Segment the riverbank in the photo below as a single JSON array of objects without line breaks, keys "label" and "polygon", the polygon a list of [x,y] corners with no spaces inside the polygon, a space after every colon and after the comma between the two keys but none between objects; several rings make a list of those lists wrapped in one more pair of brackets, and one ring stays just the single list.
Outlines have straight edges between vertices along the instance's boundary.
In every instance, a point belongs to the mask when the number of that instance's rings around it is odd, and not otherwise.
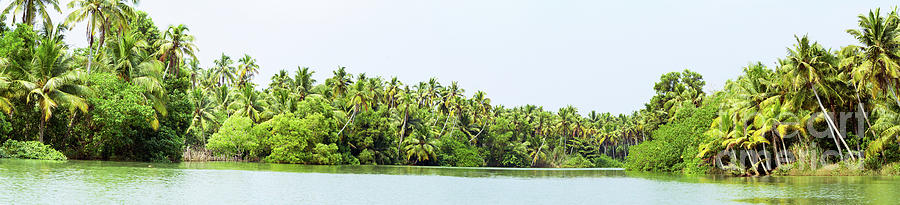
[{"label": "riverbank", "polygon": [[864,203],[886,204],[896,202],[900,179],[893,177],[861,176],[831,177],[762,177],[756,178],[700,176],[588,169],[558,169],[452,168],[405,166],[382,166],[308,165],[230,162],[198,162],[164,163],[92,161],[71,160],[63,162],[53,161],[0,159],[0,204],[43,203],[51,204],[61,201],[76,201],[87,204],[130,203],[149,202],[167,204],[262,204],[279,203],[302,204],[410,204],[417,203],[440,204],[588,204],[599,203],[622,204],[656,204],[679,203],[720,204],[753,203],[845,204]]}]

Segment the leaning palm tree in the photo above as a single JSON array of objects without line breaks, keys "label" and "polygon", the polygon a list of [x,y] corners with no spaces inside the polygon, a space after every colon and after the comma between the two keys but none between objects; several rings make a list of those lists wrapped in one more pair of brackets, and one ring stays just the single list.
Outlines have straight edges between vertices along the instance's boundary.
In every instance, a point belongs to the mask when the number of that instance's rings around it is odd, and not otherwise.
[{"label": "leaning palm tree", "polygon": [[[833,119],[828,113],[823,104],[818,91],[820,89],[826,90],[830,89],[825,83],[826,73],[834,69],[833,64],[834,58],[830,53],[815,42],[811,43],[805,35],[802,38],[795,36],[797,42],[792,49],[788,49],[789,54],[783,66],[788,72],[788,76],[794,76],[792,82],[795,92],[800,93],[805,92],[806,89],[812,90],[819,107],[823,113],[826,121],[830,127],[832,132],[840,139],[841,143],[837,143],[838,149],[843,143],[845,150],[850,150],[838,128],[833,121]],[[856,158],[851,155],[851,160]]]},{"label": "leaning palm tree", "polygon": [[71,56],[67,56],[64,49],[65,46],[60,39],[50,37],[46,37],[42,39],[34,52],[34,58],[25,72],[20,73],[16,73],[17,78],[12,83],[16,90],[25,95],[27,103],[34,103],[37,108],[41,113],[39,137],[39,141],[43,142],[45,127],[46,122],[50,120],[55,109],[60,106],[67,107],[72,113],[79,109],[82,113],[86,113],[88,105],[83,96],[87,95],[90,91],[88,87],[81,85],[85,74],[80,70],[71,70]]},{"label": "leaning palm tree", "polygon": [[3,10],[2,15],[12,14],[13,17],[12,21],[15,22],[17,14],[21,12],[21,22],[34,27],[35,19],[39,14],[44,22],[42,23],[46,26],[53,26],[48,10],[50,6],[57,12],[61,12],[57,0],[14,0],[9,3],[9,5]]},{"label": "leaning palm tree", "polygon": [[371,98],[366,94],[367,90],[365,88],[365,81],[358,81],[354,87],[355,94],[350,100],[350,109],[351,114],[349,118],[338,134],[339,136],[353,120],[357,113],[361,110],[368,110],[371,106]]},{"label": "leaning palm tree", "polygon": [[68,8],[77,8],[67,16],[65,23],[70,29],[77,22],[87,21],[86,30],[88,45],[88,53],[87,72],[90,73],[93,57],[93,48],[95,44],[95,40],[100,40],[96,44],[98,48],[103,46],[107,33],[111,31],[111,27],[116,26],[120,32],[124,30],[128,27],[127,21],[134,16],[134,9],[126,2],[130,2],[136,5],[140,0],[74,0],[68,4]]},{"label": "leaning palm tree", "polygon": [[166,62],[166,72],[164,72],[164,78],[167,73],[172,72],[177,75],[179,66],[184,62],[185,55],[189,56],[192,60],[196,61],[197,59],[194,53],[197,49],[195,44],[193,43],[194,37],[186,33],[190,30],[184,25],[183,24],[176,26],[169,26],[159,43],[159,49],[156,54],[159,58],[159,61]]}]

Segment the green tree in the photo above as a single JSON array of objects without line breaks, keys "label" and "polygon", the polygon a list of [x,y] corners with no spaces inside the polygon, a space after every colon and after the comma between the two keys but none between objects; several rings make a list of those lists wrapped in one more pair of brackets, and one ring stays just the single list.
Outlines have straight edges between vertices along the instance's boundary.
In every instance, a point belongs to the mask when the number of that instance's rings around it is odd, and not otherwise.
[{"label": "green tree", "polygon": [[9,4],[3,11],[3,16],[10,14],[14,15],[12,21],[16,22],[16,14],[21,13],[21,20],[23,24],[34,25],[34,19],[39,15],[44,21],[44,26],[52,26],[50,15],[47,10],[51,8],[57,12],[61,12],[57,0],[12,0]]},{"label": "green tree", "polygon": [[187,26],[182,24],[177,26],[169,26],[158,44],[159,49],[155,55],[159,56],[159,61],[166,62],[166,71],[163,77],[170,72],[176,75],[178,74],[178,68],[184,63],[186,55],[196,62],[197,59],[194,53],[197,49],[195,44],[193,43],[194,39],[193,35],[186,34],[189,30]]}]

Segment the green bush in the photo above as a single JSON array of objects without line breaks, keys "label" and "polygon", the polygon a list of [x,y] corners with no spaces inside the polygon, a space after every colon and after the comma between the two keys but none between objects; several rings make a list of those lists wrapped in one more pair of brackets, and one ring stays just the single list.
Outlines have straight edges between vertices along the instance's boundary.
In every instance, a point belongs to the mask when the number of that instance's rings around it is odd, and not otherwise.
[{"label": "green bush", "polygon": [[652,133],[653,139],[632,147],[629,154],[626,158],[625,168],[629,170],[646,171],[701,173],[709,169],[701,160],[696,159],[699,145],[705,139],[704,134],[709,128],[718,111],[721,97],[713,97],[706,100],[700,108],[693,107],[690,103],[683,105],[676,113],[673,121],[660,127]]},{"label": "green bush", "polygon": [[591,160],[594,165],[594,167],[603,168],[621,168],[625,167],[624,163],[618,160],[612,158],[606,155],[601,155],[598,157],[592,158]]},{"label": "green bush", "polygon": [[317,143],[315,146],[314,151],[312,155],[313,159],[312,162],[316,164],[327,165],[342,164],[342,154],[338,153],[338,149],[337,145],[333,143],[328,145]]},{"label": "green bush", "polygon": [[227,119],[219,130],[208,140],[207,149],[216,154],[230,156],[247,157],[259,147],[259,142],[256,136],[250,134],[253,123],[248,117],[239,116],[235,115]]},{"label": "green bush", "polygon": [[485,162],[484,158],[475,146],[472,146],[462,142],[454,137],[449,136],[441,138],[440,148],[440,152],[438,155],[440,166],[470,167],[477,167],[484,166]]},{"label": "green bush", "polygon": [[594,163],[580,155],[581,154],[575,154],[566,158],[565,162],[561,165],[561,167],[566,168],[589,168],[594,167]]},{"label": "green bush", "polygon": [[7,140],[0,148],[0,158],[12,158],[29,159],[52,160],[66,160],[67,158],[60,152],[52,148],[48,145],[45,145],[37,141],[27,141]]},{"label": "green bush", "polygon": [[376,165],[377,164],[375,161],[374,152],[373,152],[368,149],[364,149],[366,150],[361,151],[358,157],[359,162],[362,164]]},{"label": "green bush", "polygon": [[301,118],[293,114],[277,115],[272,119],[258,126],[261,130],[256,132],[262,133],[267,136],[262,137],[264,145],[270,149],[270,154],[265,158],[265,162],[282,163],[315,164],[338,164],[342,161],[336,143],[336,136],[334,123],[319,113],[313,113]]}]

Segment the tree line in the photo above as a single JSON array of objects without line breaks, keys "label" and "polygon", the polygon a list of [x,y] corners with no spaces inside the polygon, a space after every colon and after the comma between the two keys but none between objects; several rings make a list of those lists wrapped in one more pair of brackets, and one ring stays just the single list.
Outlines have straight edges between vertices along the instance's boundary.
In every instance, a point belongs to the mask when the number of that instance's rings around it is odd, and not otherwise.
[{"label": "tree line", "polygon": [[[741,76],[727,82],[723,89],[707,95],[702,75],[688,70],[663,74],[653,87],[656,93],[642,109],[625,115],[593,111],[583,113],[571,105],[554,111],[533,105],[509,107],[493,103],[483,90],[469,93],[455,82],[440,82],[436,77],[423,82],[405,83],[394,77],[389,78],[349,72],[346,67],[337,67],[325,81],[319,83],[309,67],[279,70],[265,86],[253,83],[261,68],[248,53],[236,58],[224,53],[208,67],[201,67],[195,55],[198,49],[187,25],[158,28],[147,13],[134,9],[138,0],[77,0],[66,5],[74,10],[62,23],[54,24],[46,13],[60,10],[56,0],[36,1],[12,1],[3,12],[3,22],[12,15],[11,26],[0,24],[0,129],[5,139],[42,142],[74,159],[158,161],[181,161],[186,150],[208,150],[212,155],[251,161],[310,164],[390,164],[467,166],[536,167],[624,167],[635,170],[707,173],[718,162],[724,161],[741,174],[767,174],[796,161],[782,162],[772,155],[716,156],[720,153],[772,151],[797,155],[817,148],[836,149],[843,155],[834,161],[862,162],[873,168],[899,159],[896,133],[900,103],[894,90],[900,77],[896,12],[882,13],[879,8],[859,17],[859,28],[847,30],[860,43],[830,50],[804,36],[796,36],[796,42],[772,70],[761,63],[749,63]],[[839,132],[848,123],[834,114],[843,111],[866,113],[852,119],[865,120],[864,133]],[[82,28],[87,32],[87,48],[72,48],[64,43],[65,32]],[[828,137],[814,137],[809,127],[826,131]],[[761,162],[778,160],[776,167]],[[737,162],[755,162],[745,166]]]}]

